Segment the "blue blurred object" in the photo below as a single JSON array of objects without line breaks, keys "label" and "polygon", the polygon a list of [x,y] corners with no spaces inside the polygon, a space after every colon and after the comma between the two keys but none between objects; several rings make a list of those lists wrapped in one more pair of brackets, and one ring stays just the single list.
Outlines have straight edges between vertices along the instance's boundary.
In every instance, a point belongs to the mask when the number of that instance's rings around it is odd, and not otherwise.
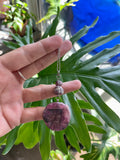
[{"label": "blue blurred object", "polygon": [[[101,36],[106,35],[113,31],[117,31],[120,30],[120,0],[80,0],[77,2],[75,2],[76,7],[72,7],[73,16],[72,20],[69,24],[69,28],[72,34],[73,35],[83,27],[86,25],[91,25],[91,23],[95,20],[98,15],[99,17],[99,19],[95,27],[90,29],[87,35],[86,35],[79,40],[78,43],[83,46],[88,43],[94,40],[98,37]],[[94,55],[106,48],[111,48],[117,44],[120,43],[120,37],[118,37],[113,40],[97,48],[92,52],[90,54]],[[110,61],[113,65],[117,65],[120,60],[120,54],[118,54],[110,59]]]}]

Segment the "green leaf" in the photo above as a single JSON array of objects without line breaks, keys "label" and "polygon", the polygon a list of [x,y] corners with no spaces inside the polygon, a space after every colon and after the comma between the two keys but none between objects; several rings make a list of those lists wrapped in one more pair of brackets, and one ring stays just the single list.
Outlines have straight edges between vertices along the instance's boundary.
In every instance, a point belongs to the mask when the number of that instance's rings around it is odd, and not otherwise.
[{"label": "green leaf", "polygon": [[15,33],[17,34],[13,34],[12,31],[10,34],[12,37],[16,42],[8,41],[4,41],[4,44],[11,49],[15,49],[21,47],[25,45],[30,44],[34,42],[33,37],[32,27],[32,23],[30,20],[26,26],[26,33],[24,37],[19,36],[19,34]]},{"label": "green leaf", "polygon": [[50,29],[49,34],[51,36],[55,35],[57,26],[59,21],[60,11],[58,6],[57,13],[57,15],[55,19],[54,19]]},{"label": "green leaf", "polygon": [[48,36],[48,35],[53,36],[51,35],[55,35],[57,26],[58,25],[60,13],[59,8],[58,9],[57,14],[53,21],[51,25],[48,26],[43,36],[42,35],[42,39],[49,37]]},{"label": "green leaf", "polygon": [[59,160],[63,160],[64,158],[63,153],[62,152],[58,150],[54,151],[52,150],[50,153],[50,159],[48,160],[55,160],[53,159]]},{"label": "green leaf", "polygon": [[19,130],[17,139],[15,143],[15,144],[19,145],[17,144],[23,143],[26,148],[29,149],[33,148],[39,141],[39,137],[37,133],[38,133],[37,129],[36,131],[34,130],[33,132],[33,122],[28,122],[30,123],[26,123],[22,125],[21,126]]},{"label": "green leaf", "polygon": [[104,120],[106,123],[117,131],[120,132],[120,128],[118,124],[120,123],[120,120],[118,116],[106,105],[97,93],[93,87],[92,88],[89,86],[93,86],[93,84],[91,84],[93,80],[92,80],[90,84],[90,80],[88,84],[88,82],[83,82],[82,86],[81,91],[86,97],[88,100],[92,105],[98,113]]},{"label": "green leaf", "polygon": [[86,102],[83,100],[77,100],[79,105],[81,109],[94,109],[90,103]]},{"label": "green leaf", "polygon": [[39,83],[40,85],[40,79],[36,78],[31,78],[27,80],[26,80],[24,84],[24,88],[27,88],[37,86]]},{"label": "green leaf", "polygon": [[15,49],[20,47],[20,45],[18,45],[18,44],[11,41],[7,42],[7,41],[2,42],[9,48],[11,49]]},{"label": "green leaf", "polygon": [[[79,65],[78,60],[80,63],[80,58],[86,54],[90,52],[96,48],[106,43],[119,36],[120,36],[120,31],[115,31],[113,32],[112,32],[106,36],[102,36],[91,42],[86,45],[77,51],[76,52],[75,54],[72,54],[72,56],[69,56],[71,57],[67,59],[65,65],[69,65],[70,69],[72,67],[77,67],[78,63]],[[110,58],[109,55],[108,57]],[[79,67],[80,69],[80,66]]]},{"label": "green leaf", "polygon": [[29,44],[30,44],[34,42],[33,37],[32,26],[32,22],[30,21],[29,21],[27,26],[26,24],[26,32],[25,39],[28,45]]},{"label": "green leaf", "polygon": [[[102,139],[102,141],[97,143],[93,143],[92,145],[92,149],[91,153],[87,153],[87,154],[81,156],[83,159],[84,157],[84,160],[109,160],[109,155],[111,155],[112,154],[115,160],[116,159],[120,159],[120,154],[119,150],[120,152],[119,138],[119,134],[114,130],[109,128],[109,131],[108,131],[106,139],[106,140],[103,138]],[[103,136],[104,137],[105,135],[106,137],[106,134]]]},{"label": "green leaf", "polygon": [[50,130],[44,123],[44,121],[40,121],[39,129],[40,139],[40,151],[42,159],[43,160],[48,160],[50,155],[50,150],[51,146],[50,142],[51,144],[51,134]]},{"label": "green leaf", "polygon": [[37,130],[38,129],[39,121],[34,121],[33,124],[33,132]]},{"label": "green leaf", "polygon": [[[21,24],[17,24],[17,22],[16,22],[12,24],[13,28],[16,32],[20,29],[19,26],[20,25],[21,27]],[[8,24],[8,26],[9,26],[9,25]]]},{"label": "green leaf", "polygon": [[50,6],[49,7],[47,12],[45,16],[38,21],[37,24],[42,22],[43,21],[44,21],[50,18],[51,16],[56,15],[57,15],[57,9],[59,6],[60,10],[60,11],[67,6],[69,6],[73,4],[73,2],[77,1],[79,0],[70,0],[69,2],[65,2],[64,5],[60,3],[62,1],[58,0],[46,0],[46,2],[48,2]]},{"label": "green leaf", "polygon": [[22,46],[21,47],[25,45],[22,41],[22,40],[18,34],[13,34],[12,32],[10,33],[11,35],[18,44],[18,45]]},{"label": "green leaf", "polygon": [[98,20],[98,16],[90,26],[85,26],[74,35],[72,37],[70,40],[72,43],[73,44],[79,40],[79,39],[85,35],[86,35],[86,34],[89,30],[91,28],[95,26]]},{"label": "green leaf", "polygon": [[55,132],[55,141],[56,145],[64,154],[68,154],[68,150],[65,142],[64,135],[64,131],[58,131],[60,132]]},{"label": "green leaf", "polygon": [[85,154],[79,157],[84,158],[84,160],[98,160],[99,157],[101,152],[102,152],[103,146],[100,144],[94,144],[92,145],[92,149],[91,153],[89,153]]},{"label": "green leaf", "polygon": [[6,141],[8,134],[5,135],[1,137],[0,138],[0,145],[1,145]]},{"label": "green leaf", "polygon": [[102,128],[98,126],[94,125],[86,125],[88,126],[88,130],[92,132],[103,134],[107,132]]},{"label": "green leaf", "polygon": [[88,60],[87,60],[81,64],[77,66],[78,70],[80,67],[81,72],[83,70],[85,70],[89,68],[89,70],[91,70],[97,67],[98,65],[108,61],[108,60],[119,53],[120,53],[120,44],[116,45],[115,47],[108,49],[106,49],[97,54]]},{"label": "green leaf", "polygon": [[62,10],[64,7],[69,6],[75,6],[74,2],[80,1],[78,0],[70,0],[66,2],[62,1],[64,2],[61,3],[65,2],[64,3],[64,4],[60,6],[60,10]]},{"label": "green leaf", "polygon": [[118,66],[120,65],[116,66],[104,69],[105,70],[99,70],[98,74],[101,76],[102,80],[103,80],[101,84],[100,83],[98,84],[97,82],[98,87],[102,88],[119,102],[120,102],[120,90],[118,89],[120,86],[120,82],[119,84],[120,80],[120,73],[119,75],[120,71],[120,66]]},{"label": "green leaf", "polygon": [[17,127],[10,132],[7,138],[7,140],[5,148],[3,152],[1,153],[4,155],[5,155],[10,151],[14,144],[17,138],[19,127],[20,126]]},{"label": "green leaf", "polygon": [[52,26],[53,25],[49,25],[46,30],[42,37],[42,39],[47,38],[49,34],[50,30]]},{"label": "green leaf", "polygon": [[91,143],[90,138],[87,127],[85,121],[83,114],[77,102],[77,101],[74,96],[73,93],[68,93],[67,95],[63,95],[64,102],[68,105],[71,113],[71,119],[70,124],[77,134],[79,141],[86,149],[88,151],[90,151],[91,147]]},{"label": "green leaf", "polygon": [[65,134],[68,140],[72,147],[73,146],[79,153],[80,151],[80,149],[78,137],[74,129],[70,126],[68,126],[65,130]]},{"label": "green leaf", "polygon": [[[3,22],[3,24],[8,25],[9,29],[10,28],[12,27],[14,23],[10,21],[10,23],[8,20],[7,22]],[[8,24],[8,22],[9,22],[9,23]]]},{"label": "green leaf", "polygon": [[99,119],[92,115],[87,113],[84,113],[84,116],[86,121],[90,121],[94,123],[95,124],[102,126],[102,124]]}]

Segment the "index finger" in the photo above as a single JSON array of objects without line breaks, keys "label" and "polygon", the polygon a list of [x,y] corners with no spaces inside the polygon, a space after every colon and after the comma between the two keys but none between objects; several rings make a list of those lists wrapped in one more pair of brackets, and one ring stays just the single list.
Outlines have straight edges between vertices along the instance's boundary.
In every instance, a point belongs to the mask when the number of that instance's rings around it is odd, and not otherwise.
[{"label": "index finger", "polygon": [[1,57],[0,59],[3,65],[7,67],[8,69],[12,71],[16,71],[30,64],[44,56],[54,51],[60,47],[63,41],[61,37],[56,35],[39,41],[38,42],[27,45],[24,46],[10,52],[2,56]]}]

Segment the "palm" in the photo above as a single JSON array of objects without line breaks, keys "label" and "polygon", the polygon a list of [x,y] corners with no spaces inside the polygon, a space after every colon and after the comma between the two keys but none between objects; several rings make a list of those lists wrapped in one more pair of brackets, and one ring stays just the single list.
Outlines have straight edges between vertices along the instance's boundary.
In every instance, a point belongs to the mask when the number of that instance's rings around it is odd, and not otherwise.
[{"label": "palm", "polygon": [[20,121],[23,109],[22,91],[23,90],[22,87],[23,82],[19,80],[19,79],[16,73],[12,73],[3,66],[1,64],[0,75],[0,80],[2,80],[1,85],[2,83],[0,93],[1,94],[0,107],[0,118],[1,116],[0,122],[1,126],[6,130],[10,130],[16,126],[20,124]]},{"label": "palm", "polygon": [[[23,104],[29,102],[45,99],[56,96],[53,92],[53,90],[55,86],[53,85],[40,85],[35,87],[29,88],[24,89],[23,86],[24,81],[20,75],[18,73],[19,70],[27,79],[31,77],[35,74],[39,72],[43,69],[57,60],[57,52],[58,48],[60,48],[61,56],[62,56],[71,48],[71,44],[68,40],[63,42],[61,38],[58,36],[53,36],[53,37],[45,39],[39,42],[32,44],[28,46],[25,46],[13,51],[0,57],[0,87],[1,85],[0,92],[0,136],[2,136],[8,132],[15,127],[22,123],[23,123],[36,120],[41,120],[44,107],[26,108],[23,107]],[[72,91],[80,88],[80,82],[76,80],[76,81],[67,82],[63,84],[63,86],[65,93],[70,92]]]}]

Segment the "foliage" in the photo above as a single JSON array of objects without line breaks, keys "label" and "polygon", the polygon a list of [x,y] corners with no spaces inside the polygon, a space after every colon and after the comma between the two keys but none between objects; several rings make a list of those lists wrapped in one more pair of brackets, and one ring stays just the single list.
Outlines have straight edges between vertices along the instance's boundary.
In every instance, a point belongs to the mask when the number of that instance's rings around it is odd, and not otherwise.
[{"label": "foliage", "polygon": [[49,7],[47,12],[45,16],[38,21],[37,24],[42,22],[43,21],[44,21],[50,18],[51,16],[56,15],[57,15],[57,10],[59,7],[61,12],[63,8],[64,9],[66,6],[70,6],[74,5],[73,2],[79,1],[77,0],[70,0],[69,2],[65,2],[68,0],[66,0],[62,3],[61,4],[61,0],[46,0],[46,2],[48,2],[50,6]]},{"label": "foliage", "polygon": [[114,130],[110,128],[106,125],[105,124],[106,128],[106,134],[103,135],[101,140],[97,141],[93,140],[94,141],[92,145],[92,149],[91,153],[88,153],[81,156],[81,158],[84,158],[84,160],[109,160],[109,156],[112,155],[115,157],[113,158],[120,160],[120,144],[119,139],[120,141],[119,133],[118,133]]},{"label": "foliage", "polygon": [[30,16],[28,12],[27,3],[23,2],[20,0],[16,0],[16,3],[15,3],[11,5],[12,4],[6,5],[4,6],[8,8],[9,9],[5,12],[0,12],[1,13],[5,15],[6,17],[3,23],[4,24],[6,25],[7,24],[10,29],[11,27],[14,28],[15,31],[22,31],[24,24],[26,21],[26,20],[30,19]]},{"label": "foliage", "polygon": [[10,42],[6,41],[2,42],[11,49],[15,49],[25,45],[28,44],[33,43],[34,42],[33,38],[32,25],[31,21],[29,21],[28,25],[26,27],[26,35],[23,37],[19,36],[19,34],[15,33],[17,34],[13,34],[11,31],[10,34],[11,35],[13,39],[15,39],[16,42],[8,41]]},{"label": "foliage", "polygon": [[[120,66],[111,66],[108,68],[100,68],[99,66],[120,52],[120,45],[116,45],[116,46],[110,49],[106,49],[91,58],[86,60],[82,60],[82,57],[97,47],[119,36],[120,36],[120,32],[116,31],[109,34],[110,35],[100,37],[94,41],[81,48],[74,53],[65,60],[61,59],[61,76],[63,81],[67,81],[71,80],[78,79],[82,82],[82,87],[79,91],[86,98],[87,102],[81,100],[77,100],[74,92],[66,94],[61,97],[61,101],[68,105],[71,113],[71,120],[69,126],[65,130],[58,132],[54,132],[46,127],[43,121],[38,121],[27,123],[23,125],[19,126],[19,128],[12,130],[9,134],[5,136],[0,138],[0,144],[7,143],[6,147],[3,153],[7,153],[11,149],[12,145],[21,143],[22,142],[26,148],[32,148],[36,143],[40,143],[40,149],[41,155],[43,160],[49,160],[51,141],[51,137],[53,134],[55,141],[56,145],[59,150],[66,155],[69,155],[69,146],[67,146],[65,139],[65,135],[69,142],[70,146],[74,147],[79,153],[81,149],[80,147],[80,143],[88,153],[91,151],[91,142],[90,135],[93,133],[97,133],[107,135],[106,126],[104,125],[104,121],[110,127],[120,134],[120,118],[109,108],[98,94],[96,90],[96,87],[102,88],[104,90],[117,100],[120,101],[120,89],[119,91],[120,83],[120,78],[119,74],[120,70]],[[38,72],[37,78],[32,78],[26,81],[24,85],[25,88],[34,86],[40,84],[50,84],[55,82],[56,78],[56,62],[51,65],[39,73]],[[26,44],[33,43],[32,30],[31,22],[27,27],[26,33],[26,37],[20,37],[16,34],[17,35],[12,35],[14,39],[18,43],[10,42],[5,42],[7,46],[13,49],[17,48]],[[44,38],[50,35],[54,35],[58,21],[59,15],[57,15],[53,22],[47,29],[43,37]],[[54,98],[41,101],[30,103],[25,104],[25,107],[46,106],[47,104],[56,100],[55,98]],[[77,34],[72,37],[71,40],[73,44],[81,37],[87,33],[90,28],[86,26],[77,33]],[[102,146],[98,144],[92,144],[92,150],[91,154],[96,151],[96,147],[100,148],[100,152],[104,153],[104,148],[106,145],[107,139],[103,139],[105,140]],[[95,110],[102,119],[102,121],[98,118],[88,113],[85,113],[83,109],[91,110]],[[10,141],[10,136],[14,136],[13,141]],[[119,145],[116,151],[118,154]],[[96,21],[92,23],[95,24]],[[31,137],[36,137],[34,139]],[[93,25],[90,26],[93,27]]]},{"label": "foliage", "polygon": [[49,160],[74,160],[75,158],[71,155],[73,154],[64,155],[61,151],[57,150],[54,151],[53,149],[50,153],[50,157]]}]

